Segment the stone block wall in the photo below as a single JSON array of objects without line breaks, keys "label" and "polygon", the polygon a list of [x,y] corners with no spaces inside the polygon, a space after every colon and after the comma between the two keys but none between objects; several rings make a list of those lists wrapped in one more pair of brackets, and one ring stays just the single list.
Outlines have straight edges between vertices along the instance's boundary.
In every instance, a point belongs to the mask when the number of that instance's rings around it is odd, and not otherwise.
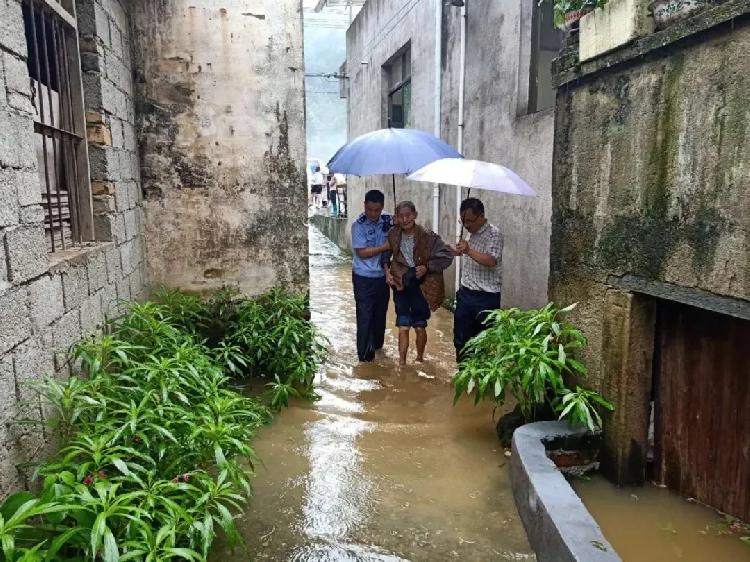
[{"label": "stone block wall", "polygon": [[[134,88],[130,18],[131,4],[125,0],[76,0],[77,8],[85,102],[96,241],[112,241],[120,258],[121,268],[114,277],[117,298],[123,300],[144,298],[147,274],[144,234],[144,215],[135,122],[136,118]],[[111,267],[116,267],[115,256],[110,256],[107,260]]]},{"label": "stone block wall", "polygon": [[601,57],[577,65],[574,45],[561,59],[556,115],[551,252],[550,298],[562,304],[581,303],[569,318],[582,328],[589,341],[583,360],[591,371],[587,384],[601,389],[617,408],[607,419],[605,463],[618,483],[637,483],[644,478],[653,357],[656,297],[734,315],[750,314],[750,115],[746,98],[750,87],[750,16],[746,3],[732,1]]},{"label": "stone block wall", "polygon": [[135,299],[144,297],[145,276],[142,209],[134,127],[133,85],[130,70],[130,40],[127,2],[115,0],[77,0],[85,101],[87,114],[92,188],[95,203],[96,241],[83,248],[48,254],[45,242],[41,193],[34,139],[33,106],[27,70],[27,48],[20,0],[0,0],[0,209],[0,498],[28,484],[29,469],[17,466],[38,460],[47,453],[52,435],[41,425],[18,424],[23,418],[41,422],[50,416],[29,384],[46,375],[65,377],[70,372],[65,353],[73,343],[100,330],[106,319],[116,313],[117,299]]},{"label": "stone block wall", "polygon": [[305,171],[305,130],[301,3],[297,0],[281,0],[274,2],[240,2],[169,0],[140,0],[133,2],[142,174],[146,199],[146,224],[150,274],[154,283],[207,292],[225,285],[236,285],[246,294],[258,293],[277,284],[305,291],[308,285],[307,198]]}]

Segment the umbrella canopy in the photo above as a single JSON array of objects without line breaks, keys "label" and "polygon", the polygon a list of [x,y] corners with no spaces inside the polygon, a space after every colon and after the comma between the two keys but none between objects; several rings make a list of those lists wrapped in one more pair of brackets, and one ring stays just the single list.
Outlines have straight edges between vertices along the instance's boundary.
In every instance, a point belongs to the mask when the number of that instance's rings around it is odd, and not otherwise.
[{"label": "umbrella canopy", "polygon": [[510,169],[500,165],[481,161],[458,158],[445,158],[430,163],[408,176],[408,180],[436,183],[449,184],[526,196],[536,196],[535,191]]},{"label": "umbrella canopy", "polygon": [[438,159],[445,158],[461,159],[461,155],[450,145],[429,133],[415,129],[396,129],[391,128],[379,130],[359,136],[339,149],[329,162],[328,166],[331,172],[365,176],[387,174],[406,174],[411,173]]}]

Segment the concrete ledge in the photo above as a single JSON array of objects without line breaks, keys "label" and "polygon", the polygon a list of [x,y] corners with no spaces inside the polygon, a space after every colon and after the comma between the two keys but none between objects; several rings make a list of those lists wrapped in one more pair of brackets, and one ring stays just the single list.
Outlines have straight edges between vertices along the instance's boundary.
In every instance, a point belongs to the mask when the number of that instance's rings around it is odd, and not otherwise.
[{"label": "concrete ledge", "polygon": [[650,58],[668,56],[671,46],[679,43],[692,41],[701,42],[705,40],[705,35],[710,32],[720,33],[733,30],[737,26],[750,24],[750,2],[746,0],[728,0],[720,5],[705,9],[692,16],[665,29],[636,40],[607,54],[583,62],[579,61],[579,50],[578,39],[575,35],[563,48],[560,54],[553,64],[553,83],[558,89],[567,84],[578,83],[595,75],[620,65],[640,63],[644,57]]},{"label": "concrete ledge", "polygon": [[583,62],[614,50],[638,38],[653,33],[655,28],[654,21],[648,10],[648,0],[610,0],[607,4],[585,15],[580,21],[579,42],[579,60]]},{"label": "concrete ledge", "polygon": [[351,243],[348,225],[348,218],[333,217],[321,214],[314,214],[309,219],[312,224],[320,230],[323,234],[337,245],[344,252],[351,254]]},{"label": "concrete ledge", "polygon": [[689,287],[685,287],[669,283],[657,281],[630,274],[620,276],[610,275],[607,280],[608,284],[622,289],[688,305],[722,314],[733,316],[745,320],[750,320],[750,300],[720,295]]},{"label": "concrete ledge", "polygon": [[518,428],[513,435],[510,468],[510,477],[516,505],[526,530],[530,543],[540,562],[616,562],[621,560],[579,498],[554,464],[546,455],[546,443],[586,436],[586,430],[572,428],[565,422],[536,422]]}]

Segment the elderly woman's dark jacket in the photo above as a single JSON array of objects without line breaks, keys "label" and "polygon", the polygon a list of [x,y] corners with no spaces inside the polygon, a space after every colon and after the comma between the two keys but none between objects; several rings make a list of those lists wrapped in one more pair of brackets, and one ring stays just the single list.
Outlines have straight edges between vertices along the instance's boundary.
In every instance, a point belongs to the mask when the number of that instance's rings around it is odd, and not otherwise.
[{"label": "elderly woman's dark jacket", "polygon": [[[445,298],[443,271],[450,266],[454,257],[451,251],[437,234],[418,225],[414,227],[414,263],[415,267],[423,265],[427,267],[427,273],[421,281],[421,290],[431,310],[436,310],[443,302]],[[403,276],[410,268],[400,250],[402,231],[401,226],[394,226],[388,233],[388,241],[391,251],[384,254],[383,261],[390,264],[390,271],[394,278],[397,290],[404,290]]]}]

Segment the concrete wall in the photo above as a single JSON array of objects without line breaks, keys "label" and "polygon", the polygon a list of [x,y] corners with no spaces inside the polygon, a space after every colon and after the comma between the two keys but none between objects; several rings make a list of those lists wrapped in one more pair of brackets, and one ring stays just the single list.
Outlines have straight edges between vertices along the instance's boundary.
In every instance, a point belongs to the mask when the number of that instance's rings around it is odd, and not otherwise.
[{"label": "concrete wall", "polygon": [[[616,409],[605,427],[610,468],[618,482],[643,480],[654,333],[655,303],[644,292],[710,309],[709,301],[723,302],[728,310],[750,310],[750,113],[746,99],[750,86],[750,24],[747,3],[729,2],[695,19],[675,26],[590,63],[575,65],[575,45],[560,70],[556,126],[550,292],[553,299],[562,303],[580,302],[570,318],[582,328],[589,340],[584,359],[591,372],[591,382],[615,402]],[[632,292],[622,285],[625,279],[635,279],[645,290]]]},{"label": "concrete wall", "polygon": [[236,283],[244,293],[257,293],[277,284],[305,290],[308,280],[307,256],[304,89],[301,3],[297,0],[271,0],[230,3],[214,0],[197,3],[184,0],[141,0],[133,2],[143,184],[146,195],[146,224],[151,273],[154,283],[201,291]]},{"label": "concrete wall", "polygon": [[19,0],[0,0],[0,213],[0,397],[0,497],[28,484],[29,469],[18,470],[16,465],[37,460],[44,454],[51,435],[40,425],[21,425],[14,423],[24,418],[42,422],[49,416],[28,384],[45,375],[65,376],[69,369],[64,356],[71,344],[99,330],[107,317],[115,313],[117,299],[143,298],[145,277],[138,163],[135,146],[132,82],[128,69],[130,46],[127,3],[116,0],[81,0],[77,2],[79,30],[83,60],[85,105],[89,122],[90,177],[92,182],[97,242],[80,249],[49,255],[45,244],[40,185],[34,140],[33,108],[26,63],[27,51],[21,7]]},{"label": "concrete wall", "polygon": [[350,254],[352,253],[351,242],[351,233],[350,224],[346,218],[333,217],[322,214],[315,214],[310,217],[310,223],[317,228],[340,249]]},{"label": "concrete wall", "polygon": [[[488,218],[501,229],[505,237],[503,264],[504,277],[503,306],[531,307],[546,304],[549,260],[553,118],[551,109],[527,115],[531,33],[531,3],[514,0],[507,2],[471,2],[468,9],[464,153],[465,157],[497,162],[516,170],[540,195],[534,199],[477,191],[471,193],[485,201]],[[411,40],[412,64],[412,103],[413,127],[434,132],[434,104],[435,2],[431,0],[368,0],[347,34],[347,67],[350,77],[349,138],[383,126],[382,65],[401,47]],[[458,133],[459,38],[460,10],[446,4],[443,11],[442,74],[441,136],[455,146]],[[432,188],[426,184],[407,183],[399,180],[397,198],[414,200],[424,224],[432,227]],[[384,190],[388,198],[386,207],[392,208],[390,178],[350,178],[349,182],[350,220],[356,218],[365,190],[376,187]],[[454,241],[456,234],[455,187],[441,186],[439,233],[447,240]],[[453,268],[445,274],[449,292],[453,287]]]}]

